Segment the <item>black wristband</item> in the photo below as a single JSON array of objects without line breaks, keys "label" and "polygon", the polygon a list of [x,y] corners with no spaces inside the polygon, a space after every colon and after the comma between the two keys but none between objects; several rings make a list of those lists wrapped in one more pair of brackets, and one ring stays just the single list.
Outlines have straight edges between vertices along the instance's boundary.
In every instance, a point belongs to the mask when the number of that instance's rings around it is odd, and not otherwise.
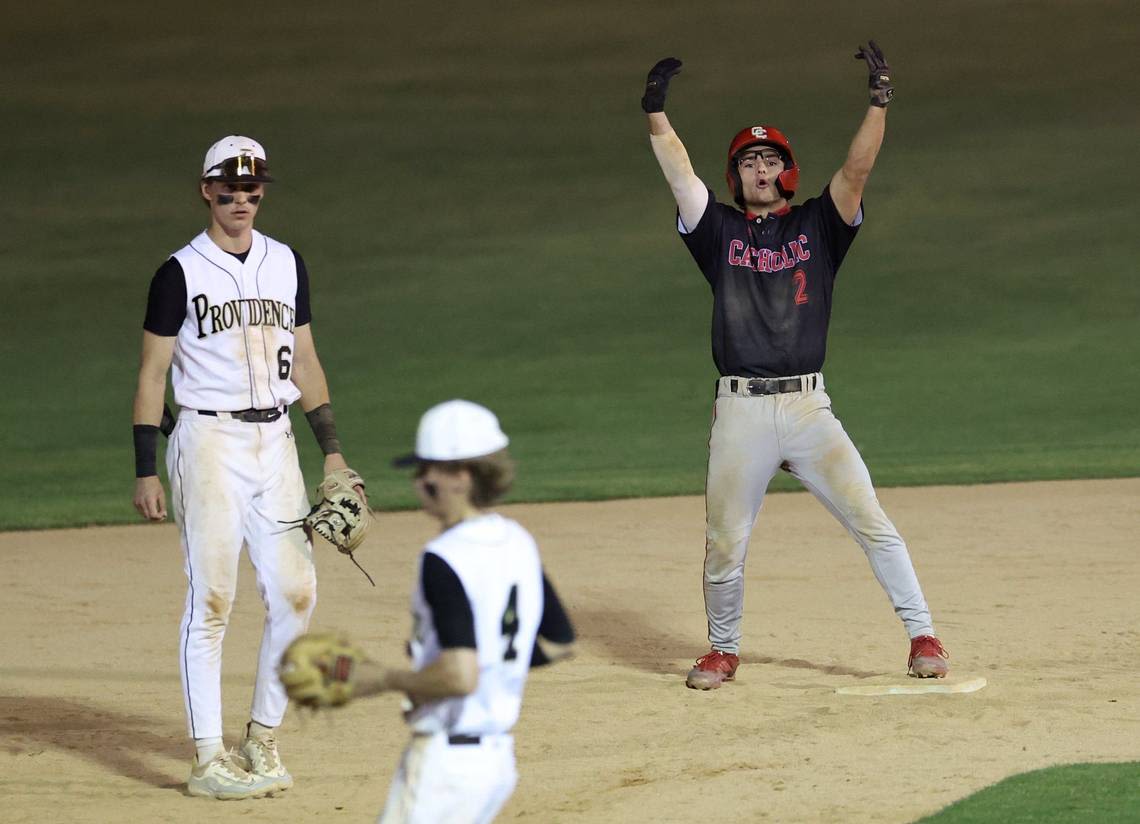
[{"label": "black wristband", "polygon": [[307,419],[318,443],[324,455],[341,453],[342,449],[337,434],[333,415],[330,404],[325,403],[304,414]]},{"label": "black wristband", "polygon": [[157,459],[157,443],[159,431],[159,427],[152,425],[137,425],[133,425],[133,435],[136,471],[136,478],[148,477],[157,475],[156,463]]}]

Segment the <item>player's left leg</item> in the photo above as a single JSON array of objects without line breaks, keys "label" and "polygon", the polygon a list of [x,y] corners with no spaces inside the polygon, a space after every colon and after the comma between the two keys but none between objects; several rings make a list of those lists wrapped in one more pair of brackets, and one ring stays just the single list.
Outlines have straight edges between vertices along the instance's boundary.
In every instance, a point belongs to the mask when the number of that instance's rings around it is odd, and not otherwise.
[{"label": "player's left leg", "polygon": [[316,576],[311,545],[302,529],[284,522],[295,521],[307,514],[309,506],[288,417],[283,417],[274,423],[256,425],[262,428],[262,445],[259,458],[264,481],[253,501],[247,524],[246,541],[266,613],[250,719],[265,727],[276,727],[282,722],[287,706],[287,697],[278,677],[277,668],[285,647],[306,630],[316,602]]},{"label": "player's left leg", "polygon": [[864,550],[874,573],[911,638],[934,635],[930,613],[905,543],[879,503],[865,462],[831,409],[830,398],[821,390],[809,393],[783,396],[783,441],[788,470],[841,522]]}]

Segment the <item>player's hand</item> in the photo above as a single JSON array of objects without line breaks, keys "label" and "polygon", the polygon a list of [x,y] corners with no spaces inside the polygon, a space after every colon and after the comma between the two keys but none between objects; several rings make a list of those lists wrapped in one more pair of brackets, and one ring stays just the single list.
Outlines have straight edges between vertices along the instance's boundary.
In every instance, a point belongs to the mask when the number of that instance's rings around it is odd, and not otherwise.
[{"label": "player's hand", "polygon": [[647,113],[663,112],[669,81],[681,71],[682,61],[676,58],[670,57],[657,62],[648,74],[645,92],[641,102],[643,110]]},{"label": "player's hand", "polygon": [[884,109],[893,99],[894,90],[891,79],[891,71],[881,50],[873,40],[869,40],[866,47],[861,45],[855,55],[855,59],[865,61],[869,71],[870,104]]},{"label": "player's hand", "polygon": [[[335,471],[349,468],[342,454],[338,453],[334,453],[325,456],[323,469],[325,478]],[[356,485],[353,487],[367,503],[367,497],[364,485]]]},{"label": "player's hand", "polygon": [[148,477],[137,478],[133,502],[136,509],[143,517],[155,521],[164,521],[167,515],[165,500],[165,492],[160,479],[156,476],[146,476]]}]

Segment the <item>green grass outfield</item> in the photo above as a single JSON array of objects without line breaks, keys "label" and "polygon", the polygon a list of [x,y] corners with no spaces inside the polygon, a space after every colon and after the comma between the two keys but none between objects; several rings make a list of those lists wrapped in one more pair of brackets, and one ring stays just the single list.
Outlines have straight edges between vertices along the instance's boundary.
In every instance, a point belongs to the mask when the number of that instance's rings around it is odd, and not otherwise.
[{"label": "green grass outfield", "polygon": [[1013,776],[949,806],[938,813],[922,819],[915,824],[1040,824],[1131,824],[1140,820],[1140,762],[1109,764],[1079,764],[1053,767]]},{"label": "green grass outfield", "polygon": [[[1140,179],[1132,146],[1138,125],[1131,2],[902,4],[798,3],[669,5],[624,0],[443,13],[284,2],[240,18],[210,2],[165,12],[133,0],[106,6],[30,4],[8,16],[2,66],[4,188],[0,266],[4,327],[0,350],[6,392],[0,408],[0,529],[132,522],[130,412],[148,279],[160,262],[202,228],[205,215],[193,191],[200,158],[211,141],[232,130],[252,134],[266,144],[277,178],[257,225],[302,251],[312,272],[315,337],[329,376],[347,457],[370,481],[374,503],[390,508],[412,504],[405,477],[387,468],[388,457],[410,447],[418,415],[450,396],[481,401],[499,412],[522,466],[515,501],[698,493],[702,489],[712,382],[707,287],[672,229],[672,202],[650,152],[638,103],[647,68],[667,53],[686,60],[668,108],[701,176],[721,193],[724,146],[738,127],[756,120],[775,122],[791,134],[804,169],[803,195],[817,192],[838,165],[865,108],[865,70],[851,55],[868,34],[878,38],[894,68],[898,91],[881,157],[866,196],[867,221],[839,276],[826,374],[834,405],[881,485],[1125,476],[1140,473],[1136,369],[1140,356],[1134,202]],[[310,480],[319,466],[302,418],[295,414]]]}]

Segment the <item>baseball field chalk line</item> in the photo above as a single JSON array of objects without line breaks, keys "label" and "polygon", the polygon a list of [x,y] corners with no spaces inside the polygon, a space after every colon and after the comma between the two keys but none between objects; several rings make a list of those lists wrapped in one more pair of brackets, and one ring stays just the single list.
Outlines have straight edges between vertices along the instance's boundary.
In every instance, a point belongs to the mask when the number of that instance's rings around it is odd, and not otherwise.
[{"label": "baseball field chalk line", "polygon": [[969,693],[978,691],[987,685],[987,681],[983,676],[956,683],[944,683],[925,681],[918,683],[867,685],[840,687],[836,689],[837,694],[870,696],[937,693]]}]

